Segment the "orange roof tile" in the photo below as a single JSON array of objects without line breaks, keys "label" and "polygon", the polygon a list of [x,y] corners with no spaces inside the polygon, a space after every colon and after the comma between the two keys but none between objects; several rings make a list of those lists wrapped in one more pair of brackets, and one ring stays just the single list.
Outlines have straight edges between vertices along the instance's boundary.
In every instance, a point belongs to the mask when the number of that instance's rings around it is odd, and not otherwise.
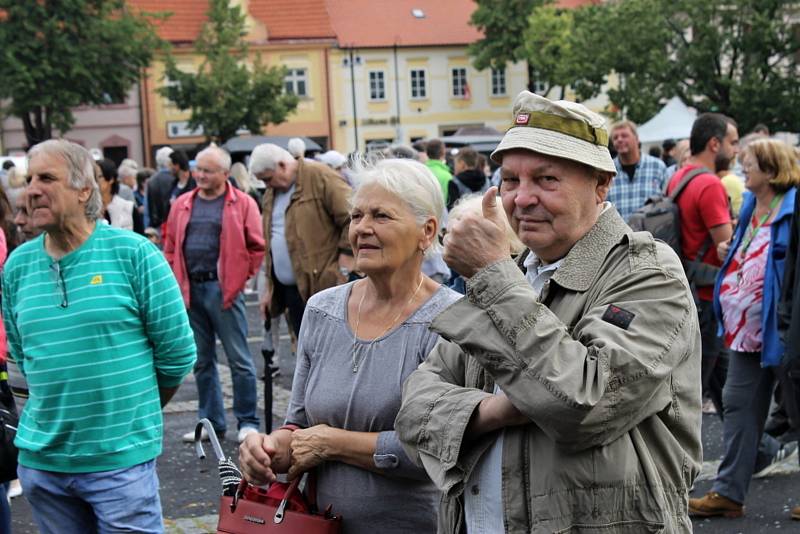
[{"label": "orange roof tile", "polygon": [[[250,15],[265,25],[267,29],[268,40],[307,39],[334,38],[334,33],[327,15],[325,0],[250,0],[248,6]],[[199,34],[203,25],[207,20],[208,0],[127,0],[137,10],[152,12],[173,12],[166,21],[159,21],[155,23],[161,37],[171,42],[193,42]]]},{"label": "orange roof tile", "polygon": [[[395,45],[404,46],[428,46],[472,43],[483,36],[475,27],[469,25],[469,19],[476,6],[473,0],[327,0],[329,16],[340,47],[386,47]],[[425,17],[418,18],[411,12],[416,9],[421,10]]]},{"label": "orange roof tile", "polygon": [[170,42],[193,42],[197,37],[207,19],[208,0],[128,0],[129,4],[139,11],[152,12],[169,12],[173,13],[168,19],[154,22],[159,36]]},{"label": "orange roof tile", "polygon": [[252,16],[262,22],[267,27],[268,40],[306,39],[321,38],[333,38],[335,35],[328,16],[325,0],[249,0],[249,10]]}]

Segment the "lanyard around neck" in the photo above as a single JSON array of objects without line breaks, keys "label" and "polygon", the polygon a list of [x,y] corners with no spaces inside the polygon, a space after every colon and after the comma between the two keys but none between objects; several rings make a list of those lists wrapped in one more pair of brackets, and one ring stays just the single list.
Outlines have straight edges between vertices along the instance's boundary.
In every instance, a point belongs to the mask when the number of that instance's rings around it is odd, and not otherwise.
[{"label": "lanyard around neck", "polygon": [[766,222],[772,216],[773,212],[780,202],[784,194],[779,194],[774,197],[769,206],[769,211],[757,220],[754,226],[751,221],[748,227],[749,232],[746,234],[741,246],[741,255],[743,259],[752,241],[760,229]]}]

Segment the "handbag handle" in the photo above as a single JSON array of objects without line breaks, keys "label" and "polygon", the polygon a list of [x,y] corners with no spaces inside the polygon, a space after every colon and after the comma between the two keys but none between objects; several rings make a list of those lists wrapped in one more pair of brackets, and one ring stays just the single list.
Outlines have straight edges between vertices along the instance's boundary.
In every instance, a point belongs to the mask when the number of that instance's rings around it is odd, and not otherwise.
[{"label": "handbag handle", "polygon": [[[298,490],[301,496],[308,482],[310,473],[306,472],[302,476],[293,480],[288,486],[283,498],[280,503],[273,518],[273,523],[280,524],[284,519],[287,505],[291,496]],[[246,479],[242,479],[239,484],[237,489],[232,499],[230,506],[231,512],[235,512],[238,502],[242,497],[249,484]]]},{"label": "handbag handle", "polygon": [[225,460],[226,458],[223,450],[219,442],[215,431],[211,422],[206,418],[202,419],[196,424],[194,436],[195,447],[196,453],[199,459],[205,459],[206,455],[202,445],[202,430],[205,428],[210,440],[213,450],[219,461]]},{"label": "handbag handle", "polygon": [[273,524],[279,524],[283,521],[285,514],[285,509],[291,495],[296,491],[302,492],[304,489],[308,480],[309,475],[308,471],[299,478],[295,478],[288,487],[283,499],[279,505],[273,518]]}]

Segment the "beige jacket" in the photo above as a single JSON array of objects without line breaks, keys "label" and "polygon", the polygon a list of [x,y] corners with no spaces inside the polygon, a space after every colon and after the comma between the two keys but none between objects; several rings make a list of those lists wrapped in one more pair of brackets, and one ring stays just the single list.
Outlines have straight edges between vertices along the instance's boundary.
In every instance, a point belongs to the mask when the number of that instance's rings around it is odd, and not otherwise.
[{"label": "beige jacket", "polygon": [[[697,314],[679,258],[667,245],[653,240],[649,233],[632,233],[614,209],[609,209],[572,249],[537,299],[517,264],[510,260],[490,265],[469,280],[467,295],[436,318],[430,327],[443,337],[423,364],[405,382],[402,405],[395,428],[412,458],[417,458],[443,493],[439,521],[439,533],[459,533],[463,527],[462,491],[478,459],[497,437],[494,433],[468,443],[463,435],[477,404],[493,390],[495,380],[516,407],[532,421],[528,426],[506,427],[503,454],[503,495],[505,527],[507,533],[598,533],[692,532],[687,512],[688,491],[700,468],[702,452],[700,437],[700,338]],[[613,314],[612,304],[626,312]]]},{"label": "beige jacket", "polygon": [[[296,186],[286,210],[285,231],[292,266],[300,295],[306,301],[315,293],[344,281],[339,272],[338,257],[340,252],[351,253],[348,238],[350,201],[351,189],[341,177],[325,165],[305,161],[301,159],[298,163]],[[271,271],[272,263],[270,244],[271,236],[271,221],[274,197],[274,191],[269,187],[264,194],[263,205],[264,236],[266,243],[266,268],[268,283],[272,283]],[[280,311],[276,293],[273,291],[272,312],[277,315]]]}]

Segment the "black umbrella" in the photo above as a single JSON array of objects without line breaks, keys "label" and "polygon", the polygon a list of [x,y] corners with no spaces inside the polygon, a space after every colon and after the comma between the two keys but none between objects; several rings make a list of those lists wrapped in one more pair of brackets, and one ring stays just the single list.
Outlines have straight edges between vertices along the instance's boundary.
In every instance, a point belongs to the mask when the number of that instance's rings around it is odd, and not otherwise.
[{"label": "black umbrella", "polygon": [[[251,153],[256,146],[267,143],[274,144],[288,150],[288,143],[291,137],[285,136],[264,136],[258,135],[256,136],[239,136],[229,139],[222,147],[231,154],[242,153]],[[307,137],[299,137],[305,142],[306,151],[321,152],[322,148],[319,144]]]}]

